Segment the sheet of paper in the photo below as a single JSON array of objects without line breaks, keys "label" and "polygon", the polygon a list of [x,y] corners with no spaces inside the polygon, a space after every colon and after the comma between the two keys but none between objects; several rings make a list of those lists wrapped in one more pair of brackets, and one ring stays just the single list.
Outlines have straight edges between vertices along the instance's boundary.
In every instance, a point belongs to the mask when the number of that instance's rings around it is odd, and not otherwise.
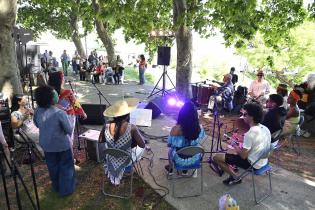
[{"label": "sheet of paper", "polygon": [[130,123],[131,123],[138,126],[145,126],[149,127],[151,126],[152,118],[152,110],[150,109],[135,109],[134,111],[130,113]]},{"label": "sheet of paper", "polygon": [[88,140],[94,141],[98,141],[99,135],[100,135],[100,131],[96,130],[94,130],[90,129],[83,133],[78,137],[83,138],[84,138]]}]

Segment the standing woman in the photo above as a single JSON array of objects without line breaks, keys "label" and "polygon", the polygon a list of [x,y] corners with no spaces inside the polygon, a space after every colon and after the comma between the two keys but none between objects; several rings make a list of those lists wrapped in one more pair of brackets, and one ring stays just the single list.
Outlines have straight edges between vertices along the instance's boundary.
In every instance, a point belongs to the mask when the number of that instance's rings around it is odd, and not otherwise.
[{"label": "standing woman", "polygon": [[58,101],[58,95],[51,86],[39,86],[35,92],[35,96],[38,107],[35,111],[34,116],[34,123],[39,129],[39,142],[44,151],[46,163],[48,168],[49,174],[52,184],[52,190],[59,193],[60,196],[64,196],[72,194],[75,189],[75,173],[73,156],[70,136],[72,133],[73,129],[65,111],[59,109],[55,105]]},{"label": "standing woman", "polygon": [[145,82],[145,76],[144,78],[145,71],[147,67],[146,59],[145,58],[143,54],[140,55],[139,66],[139,85],[143,85]]},{"label": "standing woman", "polygon": [[59,101],[58,99],[57,107],[65,111],[66,111],[72,127],[73,129],[71,135],[71,145],[73,145],[73,141],[74,131],[76,120],[76,116],[83,117],[81,118],[86,119],[86,113],[85,113],[77,99],[76,99],[72,90],[66,89],[64,87],[64,77],[63,72],[59,71],[58,72],[52,73],[49,77],[48,84],[54,88],[57,92],[59,96]]}]

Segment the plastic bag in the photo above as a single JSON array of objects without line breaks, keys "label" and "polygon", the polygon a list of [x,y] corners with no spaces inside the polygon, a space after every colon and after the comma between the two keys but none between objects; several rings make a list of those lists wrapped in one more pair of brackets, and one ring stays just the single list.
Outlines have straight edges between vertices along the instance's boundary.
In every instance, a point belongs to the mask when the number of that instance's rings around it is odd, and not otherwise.
[{"label": "plastic bag", "polygon": [[219,200],[219,210],[238,210],[240,209],[235,200],[236,199],[234,199],[228,194],[221,196]]}]

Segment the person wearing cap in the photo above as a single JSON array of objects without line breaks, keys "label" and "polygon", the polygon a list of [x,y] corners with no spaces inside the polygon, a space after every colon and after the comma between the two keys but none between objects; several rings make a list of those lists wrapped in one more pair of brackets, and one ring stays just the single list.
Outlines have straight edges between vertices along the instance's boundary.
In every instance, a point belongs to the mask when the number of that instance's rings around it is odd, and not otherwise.
[{"label": "person wearing cap", "polygon": [[[133,162],[140,160],[145,148],[145,144],[144,140],[136,126],[129,122],[130,118],[130,113],[135,110],[139,102],[139,100],[135,98],[130,98],[123,100],[119,100],[109,107],[104,111],[104,116],[113,119],[109,123],[104,126],[101,132],[99,140],[101,142],[105,142],[106,148],[111,148],[120,149],[126,151],[132,155]],[[127,159],[127,157],[121,158],[118,159],[112,156],[106,156],[106,172],[108,177],[113,185],[119,185],[125,171],[131,164]]]},{"label": "person wearing cap", "polygon": [[248,94],[255,100],[256,100],[263,105],[266,102],[267,96],[270,92],[270,87],[269,83],[265,80],[264,79],[264,74],[262,70],[259,70],[257,73],[257,79],[253,81],[252,82],[250,85]]},{"label": "person wearing cap", "polygon": [[281,134],[282,136],[286,136],[291,134],[296,131],[298,124],[300,120],[300,111],[298,106],[297,103],[301,98],[302,96],[301,92],[297,90],[292,90],[289,95],[288,99],[289,109],[287,113],[283,128],[283,130]]}]

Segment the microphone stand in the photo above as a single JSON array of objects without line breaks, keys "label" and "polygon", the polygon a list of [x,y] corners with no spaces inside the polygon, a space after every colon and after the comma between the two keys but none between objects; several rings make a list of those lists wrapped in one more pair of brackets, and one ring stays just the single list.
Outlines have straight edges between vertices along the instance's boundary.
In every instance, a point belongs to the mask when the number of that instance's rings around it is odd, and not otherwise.
[{"label": "microphone stand", "polygon": [[[80,131],[79,127],[79,123],[78,118],[79,117],[75,116],[76,120],[75,118],[75,127],[77,135],[78,149],[79,150],[81,150],[81,147],[79,135],[79,129]],[[72,85],[70,80],[68,80],[69,85],[73,93],[75,93]]]},{"label": "microphone stand", "polygon": [[99,104],[101,105],[102,100],[101,102],[102,99],[100,98],[102,98],[107,102],[109,106],[111,105],[109,101],[107,99],[102,93],[96,85],[95,82],[92,81],[92,84],[98,92],[97,95],[98,93],[99,99]]}]

